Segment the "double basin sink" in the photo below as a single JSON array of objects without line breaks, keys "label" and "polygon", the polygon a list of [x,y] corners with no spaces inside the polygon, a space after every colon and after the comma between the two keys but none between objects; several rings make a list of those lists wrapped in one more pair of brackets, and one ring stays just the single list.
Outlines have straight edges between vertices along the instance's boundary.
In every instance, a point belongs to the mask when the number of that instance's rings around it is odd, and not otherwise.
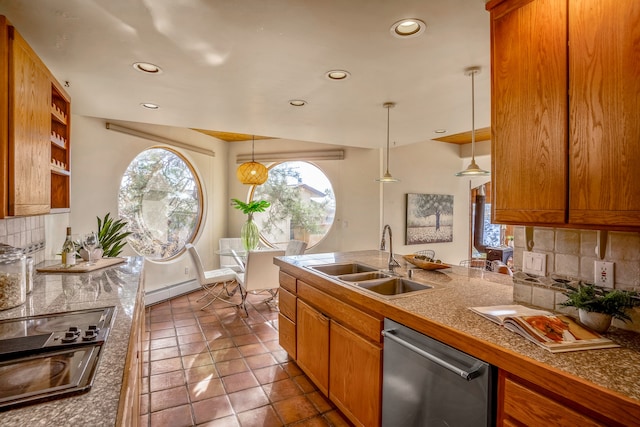
[{"label": "double basin sink", "polygon": [[309,266],[310,269],[331,277],[342,282],[379,295],[388,298],[394,298],[402,296],[407,296],[414,293],[431,289],[433,287],[412,280],[381,271],[373,267],[358,263],[337,263],[323,265]]}]

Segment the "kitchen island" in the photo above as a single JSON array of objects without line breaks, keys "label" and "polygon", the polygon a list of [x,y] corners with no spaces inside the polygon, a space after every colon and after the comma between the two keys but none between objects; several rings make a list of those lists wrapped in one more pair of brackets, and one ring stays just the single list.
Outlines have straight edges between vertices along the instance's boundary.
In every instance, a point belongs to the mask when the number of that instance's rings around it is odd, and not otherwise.
[{"label": "kitchen island", "polygon": [[129,425],[132,421],[137,424],[138,387],[140,351],[137,347],[144,318],[143,287],[143,257],[125,258],[123,263],[86,273],[35,274],[34,285],[26,303],[20,306],[0,312],[0,320],[44,314],[114,306],[115,314],[109,335],[101,351],[97,369],[92,386],[87,392],[8,410],[0,413],[1,425],[6,426],[104,426]]},{"label": "kitchen island", "polygon": [[[582,425],[637,425],[640,415],[640,335],[613,328],[606,336],[620,344],[621,348],[581,351],[553,354],[470,311],[469,307],[513,304],[513,286],[511,277],[481,270],[458,267],[435,271],[414,270],[413,280],[433,286],[430,290],[390,299],[331,278],[309,268],[315,265],[356,262],[383,270],[387,267],[388,253],[377,251],[320,254],[277,258],[274,262],[281,268],[281,286],[304,306],[309,305],[324,315],[339,302],[345,304],[379,323],[382,318],[389,318],[496,366],[499,370],[498,387],[498,423],[521,422],[525,424],[535,423],[546,418],[550,424],[555,414],[563,419],[580,421]],[[325,316],[352,331],[364,341],[380,348],[381,344],[370,331],[375,328],[362,329],[357,322],[349,324],[335,311]],[[395,256],[402,266],[395,271],[406,277],[408,268],[412,268],[399,256]],[[316,297],[320,292],[324,298],[332,298],[332,304],[323,308]],[[281,341],[296,335],[290,329],[285,337],[281,324]],[[281,296],[281,309],[293,305]],[[302,343],[288,346],[299,353]],[[292,316],[292,328],[298,327]],[[340,408],[348,415],[350,408]]]}]

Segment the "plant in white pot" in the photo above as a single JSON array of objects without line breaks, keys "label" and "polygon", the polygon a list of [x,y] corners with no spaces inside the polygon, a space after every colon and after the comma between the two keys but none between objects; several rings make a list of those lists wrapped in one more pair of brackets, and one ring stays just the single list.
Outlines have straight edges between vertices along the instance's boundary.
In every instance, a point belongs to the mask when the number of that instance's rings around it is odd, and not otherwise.
[{"label": "plant in white pot", "polygon": [[601,288],[591,284],[581,283],[576,287],[567,285],[568,291],[565,293],[568,299],[559,305],[569,307],[573,307],[577,308],[580,322],[586,326],[598,332],[606,332],[610,326],[612,319],[615,318],[625,322],[633,320],[628,314],[627,310],[640,305],[640,301],[636,292]]},{"label": "plant in white pot", "polygon": [[241,240],[246,251],[256,249],[259,243],[260,235],[259,230],[253,219],[253,214],[257,212],[264,212],[271,204],[265,200],[254,200],[245,203],[237,199],[232,199],[232,205],[237,209],[241,210],[243,213],[248,215],[247,221],[246,221],[241,230]]}]

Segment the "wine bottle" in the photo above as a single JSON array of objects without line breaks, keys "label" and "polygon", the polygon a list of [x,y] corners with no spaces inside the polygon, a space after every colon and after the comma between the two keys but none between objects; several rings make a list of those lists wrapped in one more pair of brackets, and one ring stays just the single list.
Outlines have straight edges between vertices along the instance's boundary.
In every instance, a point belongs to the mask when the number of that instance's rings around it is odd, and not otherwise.
[{"label": "wine bottle", "polygon": [[62,267],[73,267],[76,263],[75,251],[75,246],[72,239],[71,232],[71,227],[67,227],[66,233],[66,238],[62,248]]}]

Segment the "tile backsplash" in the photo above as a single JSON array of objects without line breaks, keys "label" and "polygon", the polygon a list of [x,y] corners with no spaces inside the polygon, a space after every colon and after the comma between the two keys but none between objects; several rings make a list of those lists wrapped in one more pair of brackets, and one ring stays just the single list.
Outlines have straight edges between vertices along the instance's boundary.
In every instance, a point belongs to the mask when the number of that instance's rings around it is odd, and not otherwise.
[{"label": "tile backsplash", "polygon": [[45,260],[45,215],[40,216],[16,217],[0,219],[0,242],[11,246],[23,249],[26,255],[33,258],[35,265]]},{"label": "tile backsplash", "polygon": [[[597,247],[598,232],[594,230],[562,229],[539,227],[533,227],[533,252],[546,254],[546,276],[531,277],[522,273],[523,253],[526,249],[525,226],[517,226],[514,231],[514,264],[516,272],[514,276],[514,301],[521,302],[548,309],[564,312],[575,315],[575,309],[558,306],[565,298],[561,281],[579,281],[594,282],[594,262],[599,258],[596,251]],[[603,260],[614,262],[614,288],[640,291],[640,233],[630,232],[608,232],[605,254]],[[634,322],[628,324],[614,319],[614,326],[640,332],[640,309],[636,308],[631,314]]]}]

